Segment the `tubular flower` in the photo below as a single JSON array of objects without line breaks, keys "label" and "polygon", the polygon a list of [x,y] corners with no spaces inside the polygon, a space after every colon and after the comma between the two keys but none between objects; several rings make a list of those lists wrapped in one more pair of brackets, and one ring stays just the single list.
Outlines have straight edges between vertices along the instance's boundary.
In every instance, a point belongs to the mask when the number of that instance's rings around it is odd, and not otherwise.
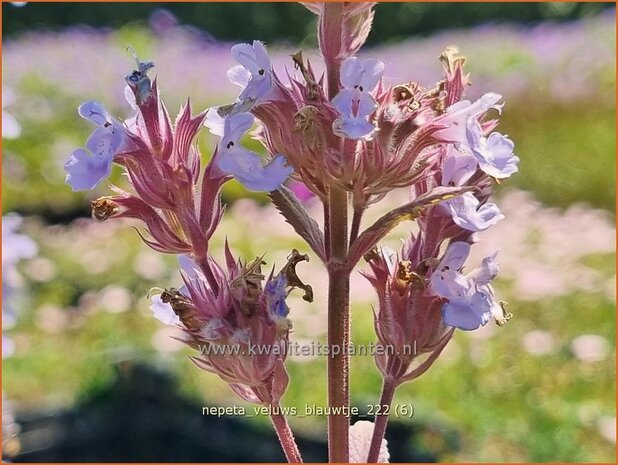
[{"label": "tubular flower", "polygon": [[461,270],[469,254],[470,244],[463,242],[455,242],[450,244],[435,270],[431,274],[431,288],[436,295],[448,300],[442,308],[442,316],[445,324],[464,330],[474,330],[484,325],[493,318],[498,325],[503,325],[511,316],[505,312],[502,305],[495,300],[493,288],[489,285],[498,273],[500,267],[496,261],[496,254],[485,258],[480,266],[467,275],[462,274]]},{"label": "tubular flower", "polygon": [[[513,316],[506,313],[501,302],[497,302],[491,283],[499,271],[495,254],[484,259],[480,267],[465,276],[461,271],[469,254],[470,244],[463,242],[452,242],[440,259],[436,259],[437,250],[426,246],[435,239],[439,243],[443,238],[430,237],[422,227],[418,236],[411,236],[398,254],[387,248],[375,249],[366,257],[372,270],[364,274],[376,290],[379,301],[378,311],[374,313],[375,328],[380,344],[388,348],[384,353],[376,356],[376,362],[383,375],[397,384],[414,379],[426,371],[437,358],[452,336],[454,328],[465,330],[475,330],[492,319],[501,327]],[[424,360],[414,363],[424,354],[428,354]]]},{"label": "tubular flower", "polygon": [[230,81],[243,89],[238,99],[241,102],[258,103],[268,98],[273,88],[273,79],[270,59],[263,43],[259,41],[253,41],[252,44],[243,43],[233,46],[231,52],[233,57],[241,65],[231,68],[228,72],[228,77]]},{"label": "tubular flower", "polygon": [[467,142],[482,171],[491,176],[498,179],[508,178],[519,169],[517,166],[519,158],[513,154],[514,144],[509,138],[497,132],[493,132],[486,137],[483,134],[483,130],[480,123],[473,119],[469,119],[467,127]]},{"label": "tubular flower", "polygon": [[376,127],[368,121],[369,116],[375,112],[378,105],[369,92],[373,91],[380,80],[384,70],[384,65],[380,60],[371,59],[362,61],[355,57],[350,57],[343,62],[341,69],[341,82],[343,89],[333,98],[332,103],[341,116],[333,124],[333,129],[337,135],[353,139],[361,139],[371,136]]},{"label": "tubular flower", "polygon": [[71,186],[73,191],[92,190],[110,175],[114,157],[126,143],[127,139],[125,130],[121,123],[114,119],[105,109],[102,104],[94,101],[88,101],[78,106],[78,114],[83,118],[88,120],[97,126],[86,142],[86,149],[81,148],[74,151],[65,163],[66,178],[65,182]]},{"label": "tubular flower", "polygon": [[[292,167],[287,165],[287,160],[283,155],[277,154],[264,166],[261,157],[256,153],[242,147],[239,141],[245,132],[249,130],[253,124],[254,118],[250,113],[234,113],[222,119],[215,109],[210,109],[205,124],[213,134],[222,136],[221,146],[218,152],[218,165],[222,172],[232,175],[248,189],[254,191],[262,191],[269,192],[279,188],[293,171]],[[224,125],[221,132],[221,121]]]},{"label": "tubular flower", "polygon": [[448,200],[443,204],[448,210],[452,217],[455,224],[466,230],[476,232],[485,230],[502,220],[504,216],[495,203],[486,203],[481,206],[478,199],[471,192],[467,192],[457,197]]}]

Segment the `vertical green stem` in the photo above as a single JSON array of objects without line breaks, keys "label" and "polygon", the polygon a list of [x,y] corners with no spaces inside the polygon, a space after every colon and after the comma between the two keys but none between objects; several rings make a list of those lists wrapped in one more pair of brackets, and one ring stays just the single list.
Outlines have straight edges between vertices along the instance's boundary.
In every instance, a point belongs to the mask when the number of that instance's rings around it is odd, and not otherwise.
[{"label": "vertical green stem", "polygon": [[396,387],[396,385],[393,380],[385,379],[383,382],[382,391],[379,403],[381,415],[376,416],[373,433],[367,460],[367,463],[376,463],[378,459],[381,445],[385,434],[386,428],[388,422],[391,405]]},{"label": "vertical green stem", "polygon": [[[346,263],[348,245],[347,218],[348,201],[346,192],[338,189],[333,189],[330,194],[329,204],[330,214],[330,239],[331,253],[328,265],[329,281],[328,306],[328,342],[330,350],[328,361],[328,403],[331,410],[328,421],[329,462],[348,463],[349,447],[348,443],[349,419],[343,412],[349,405],[349,357],[347,351],[350,342],[349,329],[349,288],[350,272]],[[333,414],[333,409],[338,409],[340,413]]]}]

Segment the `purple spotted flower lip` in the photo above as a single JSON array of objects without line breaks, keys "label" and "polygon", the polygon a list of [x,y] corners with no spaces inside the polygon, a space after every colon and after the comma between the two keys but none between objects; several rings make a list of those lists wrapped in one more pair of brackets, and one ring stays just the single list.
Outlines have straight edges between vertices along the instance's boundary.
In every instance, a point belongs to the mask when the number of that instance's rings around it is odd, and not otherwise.
[{"label": "purple spotted flower lip", "polygon": [[378,106],[374,98],[370,93],[376,87],[382,76],[384,69],[384,65],[380,60],[372,59],[362,61],[356,57],[350,57],[343,62],[341,69],[341,82],[343,89],[333,98],[332,103],[341,116],[333,124],[333,130],[336,135],[352,139],[358,139],[369,138],[376,129],[375,125],[369,121],[369,117],[375,112]]},{"label": "purple spotted flower lip", "polygon": [[337,135],[351,139],[360,139],[371,136],[376,129],[375,125],[368,121],[369,116],[376,110],[377,104],[371,95],[359,91],[355,89],[344,89],[333,98],[332,103],[338,111],[341,117],[333,122],[333,130]]},{"label": "purple spotted flower lip", "polygon": [[78,107],[78,112],[81,117],[90,121],[97,126],[86,142],[86,147],[75,150],[65,163],[66,178],[65,182],[71,186],[74,191],[92,190],[110,175],[114,156],[121,148],[126,138],[126,132],[122,124],[113,118],[100,103],[93,101],[88,101]]},{"label": "purple spotted flower lip", "polygon": [[371,92],[378,84],[383,74],[385,66],[382,61],[375,59],[360,60],[358,57],[350,57],[343,62],[341,68],[341,83],[345,89],[356,89],[362,92]]},{"label": "purple spotted flower lip", "polygon": [[455,242],[450,244],[439,264],[431,276],[431,289],[438,295],[447,300],[442,309],[443,320],[445,324],[464,330],[474,330],[484,325],[493,318],[501,325],[508,318],[499,302],[495,300],[493,288],[489,285],[498,273],[499,267],[496,261],[496,254],[485,258],[480,266],[465,276],[461,271],[470,251],[470,244],[463,242]]},{"label": "purple spotted flower lip", "polygon": [[254,118],[250,113],[235,113],[222,118],[215,109],[211,109],[208,113],[205,124],[214,135],[222,136],[221,144],[217,154],[219,167],[224,173],[232,175],[249,190],[269,192],[279,188],[293,171],[292,167],[287,164],[287,160],[283,155],[277,154],[265,165],[258,154],[243,147],[240,142],[241,138],[253,126]]}]

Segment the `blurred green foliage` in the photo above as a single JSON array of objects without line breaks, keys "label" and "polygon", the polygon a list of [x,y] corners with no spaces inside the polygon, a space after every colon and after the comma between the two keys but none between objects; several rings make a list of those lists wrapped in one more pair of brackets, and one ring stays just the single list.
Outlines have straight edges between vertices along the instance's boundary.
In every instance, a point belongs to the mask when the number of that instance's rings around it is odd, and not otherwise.
[{"label": "blurred green foliage", "polygon": [[[295,43],[311,42],[315,25],[315,16],[296,3],[193,3],[149,2],[143,3],[123,2],[121,7],[119,3],[32,3],[20,8],[3,2],[3,34],[12,35],[20,31],[41,28],[57,29],[69,25],[80,24],[97,27],[118,27],[130,22],[145,23],[154,10],[163,8],[173,13],[181,23],[199,28],[220,40],[236,41],[256,37],[267,42],[286,40]],[[527,23],[545,20],[569,20],[597,13],[601,10],[612,7],[613,3],[457,3],[457,15],[452,14],[454,5],[450,3],[391,2],[380,5],[380,11],[375,19],[373,32],[368,43],[373,44],[399,40],[412,35],[423,35],[439,30],[471,26],[491,21],[498,22],[506,21]]]},{"label": "blurred green foliage", "polygon": [[[447,352],[426,375],[398,390],[395,403],[414,405],[414,418],[393,420],[424,427],[413,448],[433,454],[445,461],[583,462],[612,460],[615,446],[597,433],[597,422],[615,410],[615,364],[612,357],[593,363],[583,363],[573,355],[569,343],[580,334],[596,334],[608,341],[615,341],[615,304],[600,292],[578,293],[535,301],[518,301],[508,282],[499,283],[501,296],[515,296],[509,308],[516,318],[489,338],[458,331]],[[46,228],[32,219],[25,229],[42,245],[41,255],[51,259],[56,267],[56,278],[49,282],[32,283],[29,305],[12,334],[19,348],[14,356],[3,361],[6,394],[24,408],[72,405],[76,397],[86,398],[106,387],[115,377],[114,364],[126,360],[154,363],[177,376],[183,393],[196,401],[219,405],[246,405],[235,398],[227,386],[214,375],[196,369],[185,356],[193,353],[187,348],[169,351],[163,348],[171,333],[157,334],[166,329],[149,315],[146,297],[154,282],[131,271],[136,256],[146,248],[131,229],[118,225],[96,237],[85,237],[70,226]],[[326,403],[325,375],[326,357],[291,357],[286,364],[291,381],[282,404],[303,411],[306,405]],[[381,379],[371,356],[355,356],[351,362],[351,395],[361,414],[377,401]],[[368,344],[375,340],[369,304],[357,302],[353,307],[353,344]],[[532,330],[552,333],[556,350],[540,357],[523,350],[521,339]],[[133,300],[126,310],[118,313],[100,290],[109,284],[132,290]],[[321,416],[290,417],[294,430],[313,437],[326,426]],[[103,274],[93,274],[83,256],[90,247],[113,260]],[[615,271],[613,254],[585,257],[609,277]],[[233,244],[249,257],[253,250],[246,232]],[[173,258],[168,256],[166,276],[155,281],[158,285],[179,279],[172,270]],[[294,238],[278,238],[279,247],[302,246]],[[443,431],[457,431],[458,443],[450,443]],[[268,423],[267,417],[255,417],[250,421]],[[213,248],[220,250],[222,238],[216,238]],[[324,335],[316,339],[325,345]]]}]

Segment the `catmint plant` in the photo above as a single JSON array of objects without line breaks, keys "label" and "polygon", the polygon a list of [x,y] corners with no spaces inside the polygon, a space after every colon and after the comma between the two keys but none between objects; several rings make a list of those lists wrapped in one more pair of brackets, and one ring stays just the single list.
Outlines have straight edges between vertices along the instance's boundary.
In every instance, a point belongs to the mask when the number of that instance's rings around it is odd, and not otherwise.
[{"label": "catmint plant", "polygon": [[[92,201],[94,219],[138,218],[146,227],[141,239],[158,252],[177,254],[182,285],[152,296],[151,311],[159,321],[183,329],[183,341],[199,352],[191,359],[200,368],[218,375],[242,399],[270,408],[273,424],[289,462],[302,461],[288,423],[278,408],[289,381],[284,362],[294,320],[285,298],[296,287],[310,303],[314,290],[296,274],[296,265],[309,257],[294,249],[283,268],[265,273],[262,257],[243,261],[226,242],[222,265],[208,247],[224,213],[220,193],[223,185],[234,177],[248,190],[267,192],[271,201],[322,263],[328,276],[328,347],[347,347],[350,342],[350,277],[363,259],[370,266],[363,273],[376,291],[379,300],[373,316],[379,345],[390,348],[374,358],[384,381],[379,405],[390,406],[397,387],[426,373],[458,329],[470,332],[492,321],[502,326],[511,316],[490,285],[499,270],[496,253],[464,270],[471,247],[479,238],[477,234],[505,218],[496,204],[489,202],[493,185],[516,172],[519,159],[513,153],[513,141],[495,131],[503,105],[501,95],[488,93],[472,103],[463,97],[469,81],[456,47],[447,47],[439,59],[444,70],[443,79],[428,89],[413,81],[395,85],[387,84],[388,68],[380,61],[356,56],[371,30],[374,3],[309,3],[304,5],[318,16],[317,38],[325,72],[321,73],[299,52],[291,57],[289,70],[274,70],[265,45],[259,41],[235,45],[230,52],[239,64],[228,71],[228,78],[242,89],[234,102],[194,114],[188,100],[172,123],[152,73],[153,63],[136,61],[136,69],[126,77],[126,97],[132,110],[124,120],[110,115],[99,102],[85,102],[77,113],[96,126],[84,148],[75,150],[66,163],[67,182],[75,190],[93,189],[109,176],[113,163],[127,174],[128,187],[111,186],[115,194]],[[351,428],[344,409],[349,407],[349,358],[347,350],[331,350],[328,359],[328,441],[330,462],[388,460],[384,435],[389,415],[378,415],[375,423],[359,422]],[[409,189],[411,201],[389,212],[370,225],[362,224],[365,211],[398,187]],[[402,221],[416,221],[417,227],[398,252],[380,246],[380,241]],[[309,191],[323,206],[323,231],[287,184]],[[215,150],[205,163],[195,140],[203,127],[220,139]],[[242,144],[251,128],[250,136],[262,143],[267,153],[265,158]],[[258,355],[246,350],[251,343],[268,348]]]}]

